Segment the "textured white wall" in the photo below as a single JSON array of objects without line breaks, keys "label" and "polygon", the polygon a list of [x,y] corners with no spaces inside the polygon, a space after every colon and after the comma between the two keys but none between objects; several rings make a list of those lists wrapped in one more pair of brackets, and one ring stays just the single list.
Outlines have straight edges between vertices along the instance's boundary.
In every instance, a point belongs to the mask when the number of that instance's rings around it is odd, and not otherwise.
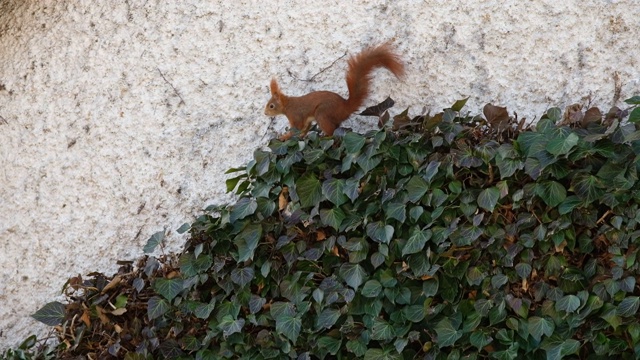
[{"label": "textured white wall", "polygon": [[[425,106],[437,110],[469,94],[469,110],[476,111],[489,101],[531,119],[550,107],[590,101],[606,109],[619,90],[621,100],[639,93],[640,1],[586,0],[398,1],[196,1],[164,2],[157,0],[93,1],[87,0],[0,0],[0,305],[0,348],[14,345],[30,333],[45,329],[27,316],[56,297],[67,277],[92,271],[114,272],[116,259],[135,259],[149,235],[166,226],[171,230],[168,249],[178,250],[184,240],[173,231],[210,203],[227,202],[223,171],[242,164],[276,131],[283,131],[287,120],[280,118],[271,129],[261,110],[268,97],[269,77],[277,75],[285,92],[295,95],[322,88],[345,94],[343,58],[308,83],[295,78],[308,79],[347,52],[354,53],[366,45],[394,39],[408,66],[408,76],[402,84],[382,71],[376,78],[371,104],[391,93],[399,111],[409,106],[415,115]],[[345,125],[363,129],[371,120],[349,120]]]}]

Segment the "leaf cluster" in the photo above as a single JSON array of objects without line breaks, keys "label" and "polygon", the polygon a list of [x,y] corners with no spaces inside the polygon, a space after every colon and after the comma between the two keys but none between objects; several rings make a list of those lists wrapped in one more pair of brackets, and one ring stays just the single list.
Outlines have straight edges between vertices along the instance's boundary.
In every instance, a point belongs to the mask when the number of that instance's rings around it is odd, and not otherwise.
[{"label": "leaf cluster", "polygon": [[[285,142],[271,140],[268,149],[256,150],[246,167],[229,170],[228,190],[239,195],[235,204],[208,208],[205,214],[179,230],[191,232],[183,252],[175,257],[149,258],[109,279],[96,273],[88,280],[76,279],[68,284],[70,304],[50,303],[33,317],[64,329],[62,338],[67,354],[78,354],[102,348],[100,355],[124,358],[275,359],[544,359],[617,357],[630,360],[640,357],[640,255],[640,183],[640,133],[636,127],[638,98],[631,98],[632,111],[569,110],[549,109],[532,129],[500,107],[487,104],[482,117],[461,114],[465,99],[437,114],[409,117],[406,111],[392,118],[386,112],[380,117],[386,127],[363,135],[340,129],[330,138],[313,131]],[[163,239],[156,233],[145,250],[152,251]]]}]

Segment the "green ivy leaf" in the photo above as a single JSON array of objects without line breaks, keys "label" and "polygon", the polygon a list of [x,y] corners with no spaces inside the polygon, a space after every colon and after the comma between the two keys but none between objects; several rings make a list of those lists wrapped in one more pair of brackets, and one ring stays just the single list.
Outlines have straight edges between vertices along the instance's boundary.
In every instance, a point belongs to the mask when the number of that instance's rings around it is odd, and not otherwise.
[{"label": "green ivy leaf", "polygon": [[194,311],[194,314],[197,318],[202,319],[208,319],[212,311],[214,310],[215,306],[215,298],[208,303],[198,305]]},{"label": "green ivy leaf", "polygon": [[339,351],[341,349],[342,343],[341,339],[337,339],[329,336],[323,336],[318,339],[318,348],[320,348],[327,351],[332,355],[336,355]]},{"label": "green ivy leaf", "polygon": [[377,297],[380,293],[382,290],[382,285],[376,280],[371,279],[373,280],[368,280],[363,287],[361,291],[362,296],[370,298]]},{"label": "green ivy leaf", "polygon": [[528,328],[529,334],[537,341],[541,341],[542,335],[551,336],[555,329],[555,325],[552,321],[542,317],[537,316],[533,316],[528,319]]},{"label": "green ivy leaf", "polygon": [[254,214],[258,206],[255,198],[244,197],[239,199],[234,206],[232,206],[230,214],[230,222],[234,223],[238,220],[243,219],[248,216]]},{"label": "green ivy leaf", "polygon": [[236,268],[231,271],[231,278],[232,282],[238,284],[241,288],[244,287],[252,281],[254,277],[254,271],[253,267],[245,267],[241,268]]},{"label": "green ivy leaf", "polygon": [[470,336],[470,343],[479,350],[490,344],[493,340],[493,338],[488,334],[483,331],[479,330],[473,332]]},{"label": "green ivy leaf", "polygon": [[436,324],[435,329],[437,336],[437,342],[440,349],[445,347],[454,345],[458,339],[462,338],[463,332],[456,329],[449,318],[444,318]]},{"label": "green ivy leaf", "polygon": [[300,203],[302,207],[312,207],[320,203],[323,199],[322,192],[322,186],[316,175],[311,172],[307,172],[301,177],[297,180],[296,185],[296,191],[300,199]]},{"label": "green ivy leaf", "polygon": [[577,144],[580,138],[575,133],[571,133],[566,136],[560,136],[550,140],[546,147],[546,150],[553,155],[567,155]]},{"label": "green ivy leaf", "polygon": [[431,230],[421,230],[417,227],[413,229],[412,233],[402,250],[402,256],[419,252],[423,250],[427,242],[431,238],[432,234]]},{"label": "green ivy leaf", "polygon": [[451,110],[458,112],[462,109],[467,102],[469,98],[469,97],[466,98],[458,100],[451,106]]},{"label": "green ivy leaf", "polygon": [[394,354],[389,350],[384,350],[376,348],[367,349],[364,355],[364,360],[401,360],[402,356],[394,351]]},{"label": "green ivy leaf", "polygon": [[345,213],[343,212],[341,208],[337,207],[338,208],[324,209],[320,210],[320,216],[322,224],[330,226],[337,231],[340,227],[343,221],[346,217]]},{"label": "green ivy leaf", "polygon": [[536,185],[536,194],[541,197],[547,205],[551,207],[556,207],[566,199],[566,190],[564,186],[558,182],[554,181],[546,181]]},{"label": "green ivy leaf", "polygon": [[389,341],[393,339],[396,335],[393,326],[388,323],[384,320],[380,318],[374,318],[372,327],[371,332],[371,339],[374,340]]},{"label": "green ivy leaf", "polygon": [[255,250],[257,247],[262,236],[262,226],[259,224],[250,224],[235,237],[234,242],[238,249],[238,262],[242,262],[253,258]]},{"label": "green ivy leaf", "polygon": [[[355,356],[360,357],[366,356],[365,355],[368,351],[367,345],[360,338],[356,338],[358,339],[350,340],[346,343],[346,347],[348,351],[354,354]],[[374,350],[380,350],[378,349],[371,349]]]},{"label": "green ivy leaf", "polygon": [[637,96],[634,96],[623,101],[626,103],[632,105],[640,105],[640,96],[636,95]]},{"label": "green ivy leaf", "polygon": [[408,200],[414,203],[418,202],[424,195],[428,189],[428,185],[426,181],[419,176],[413,175],[407,184],[405,188],[408,194]]},{"label": "green ivy leaf", "polygon": [[168,312],[171,306],[168,301],[157,296],[152,296],[147,302],[147,315],[150,321],[151,320],[155,319],[163,315]]},{"label": "green ivy leaf", "polygon": [[184,280],[179,278],[169,279],[159,278],[154,281],[153,285],[153,289],[159,294],[169,301],[176,297],[184,288]]},{"label": "green ivy leaf", "polygon": [[181,225],[176,231],[178,234],[182,234],[190,230],[191,226],[189,223],[185,223]]},{"label": "green ivy leaf", "polygon": [[365,138],[361,135],[357,133],[353,132],[348,132],[343,139],[343,145],[347,154],[356,154],[361,150],[365,143]]},{"label": "green ivy leaf", "polygon": [[34,319],[43,323],[49,326],[55,326],[61,324],[65,318],[65,314],[66,306],[60,302],[54,301],[47,304],[31,315]]},{"label": "green ivy leaf", "polygon": [[339,272],[342,279],[352,288],[357,290],[359,286],[363,283],[368,273],[358,264],[344,263],[340,268]]},{"label": "green ivy leaf", "polygon": [[390,225],[386,225],[382,222],[375,222],[367,224],[366,229],[367,235],[376,242],[388,244],[393,237],[394,232],[394,228]]},{"label": "green ivy leaf", "polygon": [[402,312],[406,319],[414,323],[418,323],[422,321],[425,317],[426,316],[425,307],[424,305],[410,305],[403,308],[402,307]]},{"label": "green ivy leaf", "polygon": [[144,253],[148,254],[153,252],[157,246],[161,244],[165,237],[165,231],[163,230],[155,233],[149,238],[143,249]]},{"label": "green ivy leaf", "polygon": [[562,215],[568,214],[569,213],[579,206],[580,206],[583,201],[577,196],[573,195],[571,195],[567,197],[558,205],[558,212]]},{"label": "green ivy leaf", "polygon": [[580,300],[577,296],[573,295],[564,295],[560,300],[556,302],[555,307],[556,311],[564,311],[568,313],[572,313],[576,311],[580,306]]},{"label": "green ivy leaf", "polygon": [[222,319],[222,321],[218,324],[218,328],[223,331],[223,336],[227,337],[235,333],[240,333],[243,327],[244,327],[245,321],[244,319],[235,319],[230,315],[225,315]]},{"label": "green ivy leaf", "polygon": [[629,115],[628,121],[631,123],[636,123],[640,122],[640,107],[637,107],[633,109]]},{"label": "green ivy leaf", "polygon": [[320,313],[316,319],[316,329],[330,329],[337,321],[341,315],[340,310],[336,309],[326,308]]},{"label": "green ivy leaf", "polygon": [[282,334],[290,340],[295,345],[300,334],[302,326],[302,322],[300,317],[285,314],[276,318],[276,331]]},{"label": "green ivy leaf", "polygon": [[618,305],[616,311],[616,315],[624,317],[632,317],[638,315],[638,311],[640,307],[640,297],[636,296],[631,296],[623,299]]},{"label": "green ivy leaf", "polygon": [[332,178],[323,182],[322,187],[322,192],[324,196],[336,206],[339,206],[343,204],[349,199],[345,193],[346,181],[343,179]]},{"label": "green ivy leaf", "polygon": [[492,213],[500,197],[500,190],[496,187],[491,187],[481,191],[477,199],[477,202],[480,207]]},{"label": "green ivy leaf", "polygon": [[588,203],[590,203],[598,199],[603,195],[604,191],[604,186],[600,180],[596,176],[592,175],[583,175],[581,176],[576,176],[572,182],[572,186],[577,196],[582,200]]},{"label": "green ivy leaf", "polygon": [[384,204],[383,209],[385,212],[386,219],[394,219],[402,223],[404,223],[406,219],[406,204],[399,202],[392,201]]}]

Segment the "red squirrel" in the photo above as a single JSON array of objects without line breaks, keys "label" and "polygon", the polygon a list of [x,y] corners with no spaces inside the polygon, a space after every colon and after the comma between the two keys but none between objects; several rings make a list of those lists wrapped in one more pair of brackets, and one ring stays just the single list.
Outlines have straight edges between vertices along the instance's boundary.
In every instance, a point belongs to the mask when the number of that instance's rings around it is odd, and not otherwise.
[{"label": "red squirrel", "polygon": [[[303,136],[307,133],[314,119],[322,131],[329,136],[333,135],[335,129],[362,105],[369,93],[370,83],[372,79],[371,74],[374,69],[381,67],[388,68],[398,79],[404,75],[404,66],[398,55],[392,52],[390,44],[386,43],[375,47],[368,48],[348,60],[348,69],[346,75],[346,79],[349,95],[347,100],[335,93],[328,91],[315,91],[299,97],[283,95],[274,77],[270,82],[271,96],[265,108],[265,115],[272,116],[283,114],[288,118],[291,127],[300,130]],[[279,138],[283,141],[289,139],[294,133],[290,131]]]}]

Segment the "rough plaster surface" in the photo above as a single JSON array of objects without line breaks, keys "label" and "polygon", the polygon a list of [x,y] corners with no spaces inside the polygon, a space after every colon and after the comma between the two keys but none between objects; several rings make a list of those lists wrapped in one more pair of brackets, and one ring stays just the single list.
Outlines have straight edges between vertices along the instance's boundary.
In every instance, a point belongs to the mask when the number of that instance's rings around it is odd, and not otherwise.
[{"label": "rough plaster surface", "polygon": [[[0,304],[0,348],[14,346],[32,332],[42,334],[45,328],[27,316],[55,298],[68,277],[93,271],[114,272],[116,260],[135,259],[149,236],[165,226],[169,231],[168,250],[179,250],[184,239],[173,231],[209,204],[226,202],[224,170],[247,162],[253,151],[286,125],[283,117],[272,125],[262,113],[270,77],[276,74],[284,91],[296,96],[317,88],[345,93],[343,54],[356,52],[366,45],[393,39],[408,64],[408,76],[402,84],[383,72],[376,77],[371,104],[391,93],[399,110],[409,107],[414,115],[425,107],[437,110],[469,95],[468,109],[475,112],[489,101],[531,119],[550,107],[590,101],[604,108],[610,107],[617,91],[622,100],[639,92],[640,72],[639,55],[640,4],[635,0],[622,1],[580,0],[422,1],[324,1],[321,7],[310,1],[139,1],[0,0]],[[361,129],[372,126],[369,121],[355,117],[344,125]],[[299,80],[310,78],[337,61],[310,82]]]}]

